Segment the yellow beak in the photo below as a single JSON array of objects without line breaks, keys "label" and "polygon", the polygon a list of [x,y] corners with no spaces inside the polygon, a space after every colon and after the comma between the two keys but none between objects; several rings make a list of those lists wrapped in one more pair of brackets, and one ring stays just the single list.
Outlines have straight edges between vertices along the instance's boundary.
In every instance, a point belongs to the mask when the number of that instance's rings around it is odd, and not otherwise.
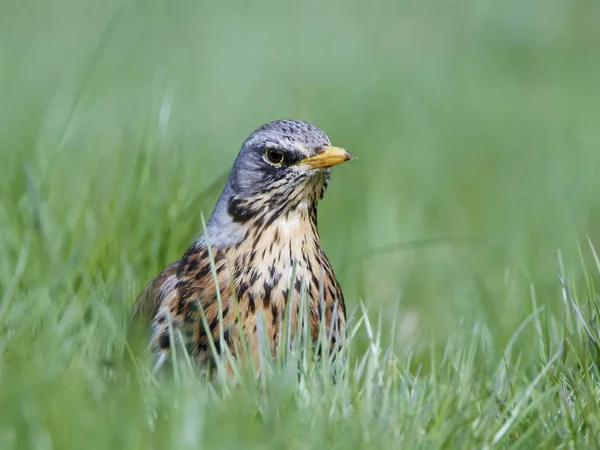
[{"label": "yellow beak", "polygon": [[312,168],[328,168],[341,163],[342,163],[355,158],[352,154],[342,148],[325,145],[319,154],[299,161],[298,164],[308,165]]}]

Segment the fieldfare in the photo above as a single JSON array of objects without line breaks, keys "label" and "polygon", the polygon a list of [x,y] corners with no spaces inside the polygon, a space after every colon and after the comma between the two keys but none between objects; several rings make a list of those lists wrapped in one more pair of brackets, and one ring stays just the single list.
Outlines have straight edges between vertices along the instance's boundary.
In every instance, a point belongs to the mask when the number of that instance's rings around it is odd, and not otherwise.
[{"label": "fieldfare", "polygon": [[284,315],[295,330],[301,318],[301,294],[305,300],[308,332],[315,343],[323,324],[332,348],[339,348],[344,342],[346,313],[343,295],[330,263],[323,251],[317,227],[317,203],[323,196],[330,178],[330,167],[354,158],[347,150],[332,146],[326,134],[314,125],[302,121],[278,120],[264,125],[252,133],[243,144],[224,188],[203,233],[179,260],[172,263],[144,288],[133,307],[132,317],[150,336],[150,343],[158,367],[169,358],[173,346],[182,346],[200,367],[204,367],[216,356],[222,354],[222,344],[227,345],[233,355],[240,355],[241,344],[247,346],[253,359],[257,361],[262,330],[273,353],[280,342]]}]

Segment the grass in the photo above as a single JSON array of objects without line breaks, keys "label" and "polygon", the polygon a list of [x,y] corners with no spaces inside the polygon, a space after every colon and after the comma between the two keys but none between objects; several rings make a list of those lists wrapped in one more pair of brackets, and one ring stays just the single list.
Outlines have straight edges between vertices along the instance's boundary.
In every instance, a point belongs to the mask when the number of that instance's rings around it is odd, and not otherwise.
[{"label": "grass", "polygon": [[[595,2],[556,0],[522,2],[450,1],[315,2],[221,5],[181,0],[174,2],[77,1],[35,2],[4,2],[0,16],[0,435],[1,449],[24,448],[565,448],[600,447],[598,363],[600,336],[598,313],[600,201],[599,152],[600,87],[598,50],[600,9]],[[172,376],[151,376],[143,365],[125,374],[102,363],[123,353],[129,309],[144,284],[184,251],[202,228],[201,214],[208,218],[242,140],[261,123],[282,117],[306,119],[321,126],[336,144],[347,148],[360,159],[334,170],[332,183],[318,213],[322,239],[355,317],[349,357],[340,370],[346,375],[333,384],[327,367],[306,360],[298,377],[298,353],[277,364],[266,361],[265,376],[256,382],[246,373],[237,387],[222,380],[207,384],[191,372],[183,357]]]}]

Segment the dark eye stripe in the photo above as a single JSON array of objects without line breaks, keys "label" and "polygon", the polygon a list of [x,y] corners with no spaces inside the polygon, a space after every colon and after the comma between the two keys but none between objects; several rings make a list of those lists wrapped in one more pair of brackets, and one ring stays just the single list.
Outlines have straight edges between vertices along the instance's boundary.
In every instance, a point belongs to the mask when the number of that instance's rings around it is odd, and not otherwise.
[{"label": "dark eye stripe", "polygon": [[292,153],[286,153],[285,162],[286,165],[289,166],[294,165],[305,157],[304,155],[294,152]]}]

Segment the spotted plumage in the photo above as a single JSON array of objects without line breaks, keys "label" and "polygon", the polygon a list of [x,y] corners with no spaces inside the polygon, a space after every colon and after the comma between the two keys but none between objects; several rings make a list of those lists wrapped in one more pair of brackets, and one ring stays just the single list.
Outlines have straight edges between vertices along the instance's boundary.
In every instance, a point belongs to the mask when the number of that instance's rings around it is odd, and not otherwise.
[{"label": "spotted plumage", "polygon": [[169,265],[142,291],[133,308],[132,315],[137,323],[150,323],[150,346],[156,354],[159,365],[168,359],[173,345],[172,337],[181,342],[191,357],[202,367],[214,356],[212,348],[218,353],[222,353],[221,342],[225,343],[234,355],[241,355],[242,345],[247,343],[254,359],[258,356],[259,315],[272,351],[280,344],[283,318],[288,313],[292,331],[296,329],[300,313],[300,297],[304,290],[307,299],[310,335],[316,340],[323,321],[333,346],[344,343],[345,311],[344,298],[331,266],[322,248],[317,226],[317,203],[323,196],[329,181],[330,167],[353,158],[346,150],[331,146],[329,139],[319,128],[305,122],[284,120],[268,123],[252,133],[242,146],[225,187],[207,224],[205,232],[179,260]]}]

